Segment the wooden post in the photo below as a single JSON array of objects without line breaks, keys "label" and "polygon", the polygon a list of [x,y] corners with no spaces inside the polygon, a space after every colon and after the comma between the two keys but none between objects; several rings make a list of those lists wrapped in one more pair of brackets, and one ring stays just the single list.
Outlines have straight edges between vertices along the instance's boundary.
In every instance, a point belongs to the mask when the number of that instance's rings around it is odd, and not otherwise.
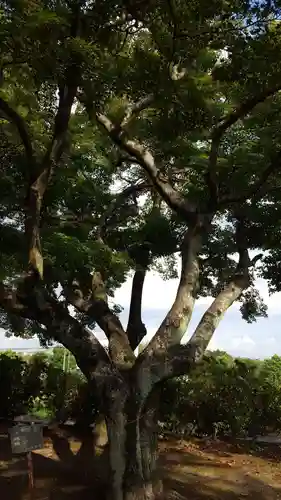
[{"label": "wooden post", "polygon": [[32,453],[29,451],[27,454],[28,475],[29,480],[28,483],[30,500],[33,500],[34,498],[34,479],[33,468]]}]

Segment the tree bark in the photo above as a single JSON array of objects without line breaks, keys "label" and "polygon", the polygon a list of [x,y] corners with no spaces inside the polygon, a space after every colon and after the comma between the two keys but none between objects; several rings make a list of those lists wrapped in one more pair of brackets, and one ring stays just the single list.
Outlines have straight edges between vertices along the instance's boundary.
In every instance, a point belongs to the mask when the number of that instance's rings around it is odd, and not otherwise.
[{"label": "tree bark", "polygon": [[109,343],[109,351],[111,359],[116,366],[122,370],[131,368],[135,361],[135,356],[129,342],[128,337],[117,315],[112,311],[108,305],[104,283],[100,273],[94,272],[92,279],[92,289],[87,289],[86,299],[84,296],[84,292],[80,284],[77,280],[73,281],[72,288],[66,290],[69,302],[79,311],[85,313],[94,320],[104,332],[108,339]]},{"label": "tree bark", "polygon": [[103,114],[97,113],[96,118],[97,122],[106,130],[108,134],[116,144],[132,157],[136,159],[137,163],[142,166],[144,170],[148,175],[151,181],[162,198],[166,202],[168,206],[184,219],[188,222],[194,222],[197,216],[197,206],[191,202],[180,192],[174,189],[168,178],[162,175],[160,169],[156,163],[154,158],[150,151],[146,149],[143,145],[136,140],[132,140],[126,137],[122,128],[122,126],[114,124],[108,117]]},{"label": "tree bark", "polygon": [[141,269],[136,269],[133,280],[131,301],[127,329],[127,333],[132,349],[136,349],[147,332],[146,328],[141,318],[141,309],[143,288],[145,276],[145,270]]},{"label": "tree bark", "polygon": [[181,254],[182,266],[180,279],[176,296],[173,305],[161,324],[158,330],[140,357],[141,358],[152,358],[156,354],[165,353],[169,347],[180,343],[181,339],[185,333],[192,315],[198,289],[199,269],[198,254],[201,248],[202,242],[202,236],[203,230],[199,220],[195,225],[188,229],[183,240]]},{"label": "tree bark", "polygon": [[206,349],[216,329],[226,312],[236,300],[240,297],[242,293],[249,285],[249,280],[247,276],[239,276],[231,281],[223,289],[214,300],[202,317],[191,338],[188,343],[195,345],[198,352],[198,357],[202,356]]},{"label": "tree bark", "polygon": [[143,401],[135,385],[124,383],[121,388],[113,392],[107,400],[106,419],[108,437],[110,476],[110,487],[107,493],[108,500],[157,500],[161,498],[161,483],[156,477],[157,451],[157,435],[156,430],[157,398],[151,397]]}]

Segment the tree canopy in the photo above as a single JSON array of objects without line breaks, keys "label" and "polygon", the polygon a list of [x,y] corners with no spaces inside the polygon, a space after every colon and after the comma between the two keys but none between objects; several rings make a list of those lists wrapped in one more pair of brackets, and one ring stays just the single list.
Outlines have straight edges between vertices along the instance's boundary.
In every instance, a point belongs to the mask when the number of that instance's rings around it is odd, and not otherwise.
[{"label": "tree canopy", "polygon": [[[61,287],[65,303],[71,303],[69,285],[75,281],[90,290],[89,277],[93,272],[109,295],[125,280],[131,268],[156,268],[168,277],[176,275],[174,257],[180,250],[185,229],[199,216],[209,226],[200,245],[201,274],[197,294],[216,295],[235,271],[236,263],[232,255],[239,250],[234,234],[238,220],[244,232],[244,246],[249,251],[267,251],[258,272],[269,280],[272,290],[277,290],[279,282],[279,170],[280,152],[279,130],[280,44],[278,3],[215,2],[210,6],[198,1],[188,6],[183,2],[137,2],[135,6],[128,2],[53,2],[19,1],[15,3],[4,2],[1,12],[1,216],[1,274],[4,282],[14,283],[26,268],[26,262],[42,276],[44,259],[44,283],[51,293]],[[250,288],[240,296],[242,316],[251,321],[258,314],[266,314],[250,275]],[[24,325],[10,308],[9,315],[13,331],[34,332],[34,318],[28,317]],[[79,318],[93,325],[96,317],[86,318],[82,307]],[[41,330],[42,324],[36,320],[35,331]],[[5,313],[2,324],[8,325]],[[141,283],[140,269],[137,277]]]}]

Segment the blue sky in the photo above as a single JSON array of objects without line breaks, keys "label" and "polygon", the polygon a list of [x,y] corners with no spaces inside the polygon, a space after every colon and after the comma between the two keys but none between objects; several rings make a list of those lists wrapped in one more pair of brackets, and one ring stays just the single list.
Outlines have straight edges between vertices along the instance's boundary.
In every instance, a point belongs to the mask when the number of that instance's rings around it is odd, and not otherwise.
[{"label": "blue sky", "polygon": [[[269,298],[266,283],[262,280],[258,280],[258,287],[269,307],[268,319],[259,319],[256,323],[248,324],[242,320],[239,310],[239,304],[234,304],[224,317],[211,342],[210,348],[224,350],[235,356],[244,356],[254,358],[271,357],[274,353],[281,355],[281,293],[275,294]],[[169,308],[175,296],[177,285],[177,280],[164,281],[157,275],[149,273],[145,282],[143,301],[143,318],[150,336],[155,332]],[[0,332],[0,349],[35,348],[39,346],[38,340],[34,338],[28,341],[18,338],[6,338],[4,332]],[[126,325],[131,285],[131,278],[116,292],[115,301],[125,307],[121,317]],[[210,302],[211,298],[199,299],[195,309],[187,336],[190,335]]]}]

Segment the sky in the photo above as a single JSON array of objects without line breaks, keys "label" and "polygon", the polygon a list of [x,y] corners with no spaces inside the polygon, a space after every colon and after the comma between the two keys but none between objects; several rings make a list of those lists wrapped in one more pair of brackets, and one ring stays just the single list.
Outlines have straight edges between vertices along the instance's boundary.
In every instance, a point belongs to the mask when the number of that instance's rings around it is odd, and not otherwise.
[{"label": "sky", "polygon": [[[256,323],[249,324],[242,320],[239,310],[239,304],[234,304],[226,314],[216,332],[209,346],[210,349],[218,349],[226,351],[234,356],[238,356],[262,359],[277,354],[281,355],[281,293],[277,293],[271,296],[268,295],[267,287],[265,281],[257,280],[258,288],[268,306],[268,319],[258,319]],[[143,319],[148,331],[148,336],[152,336],[169,309],[176,293],[178,280],[163,281],[160,276],[150,272],[147,276],[145,281],[143,299]],[[6,338],[4,332],[0,330],[0,349],[30,349],[40,347],[37,339],[24,340],[16,337]],[[131,277],[123,285],[117,292],[115,296],[115,302],[124,307],[121,317],[122,323],[126,325],[131,287]],[[209,297],[197,301],[191,323],[185,338],[188,339],[211,301]]]}]

